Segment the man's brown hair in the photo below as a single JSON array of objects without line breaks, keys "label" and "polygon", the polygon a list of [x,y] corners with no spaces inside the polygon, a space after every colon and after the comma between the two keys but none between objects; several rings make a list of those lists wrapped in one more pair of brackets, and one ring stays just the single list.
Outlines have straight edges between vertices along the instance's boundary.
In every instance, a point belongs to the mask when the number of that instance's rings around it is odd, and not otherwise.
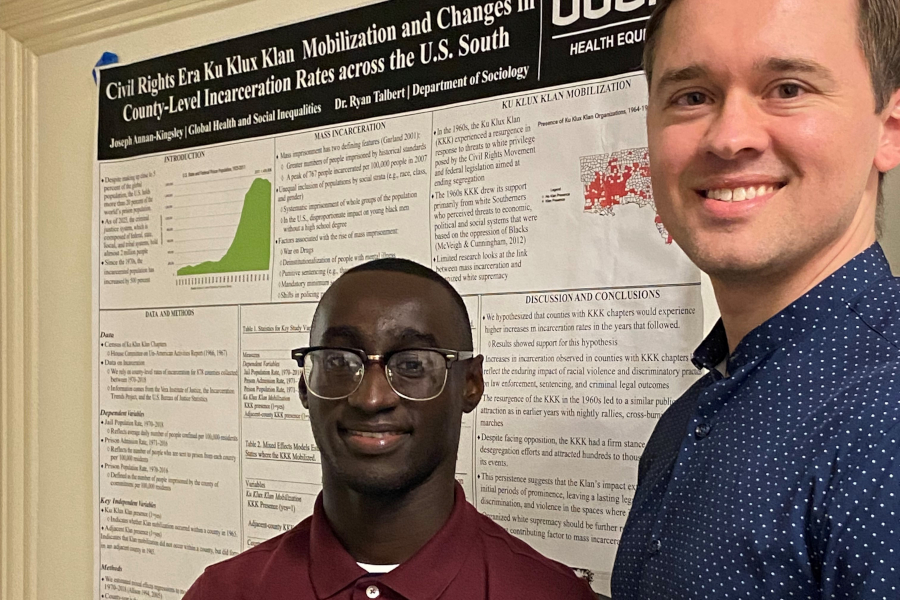
[{"label": "man's brown hair", "polygon": [[[900,88],[900,0],[858,0],[858,15],[857,36],[867,62],[876,102],[876,112],[880,113],[887,105],[894,92]],[[654,61],[659,37],[667,11],[677,0],[658,0],[657,5],[646,27],[646,38],[643,56],[643,64],[649,85],[651,81]],[[879,177],[879,185],[877,215],[877,229],[880,238],[883,209],[882,181],[885,174],[881,173]]]}]

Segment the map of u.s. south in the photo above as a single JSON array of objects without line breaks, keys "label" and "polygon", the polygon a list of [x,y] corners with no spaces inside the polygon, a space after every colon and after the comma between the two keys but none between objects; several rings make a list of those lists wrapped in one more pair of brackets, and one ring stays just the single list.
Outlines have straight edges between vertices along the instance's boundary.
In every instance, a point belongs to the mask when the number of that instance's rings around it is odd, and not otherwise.
[{"label": "map of u.s. south", "polygon": [[[581,181],[584,188],[585,212],[590,212],[605,216],[614,216],[616,206],[626,204],[635,204],[641,207],[649,207],[655,211],[650,180],[649,159],[647,147],[622,150],[606,154],[584,156],[580,158],[580,167]],[[659,216],[655,214],[655,224],[665,243],[672,244],[672,239],[665,228]]]}]

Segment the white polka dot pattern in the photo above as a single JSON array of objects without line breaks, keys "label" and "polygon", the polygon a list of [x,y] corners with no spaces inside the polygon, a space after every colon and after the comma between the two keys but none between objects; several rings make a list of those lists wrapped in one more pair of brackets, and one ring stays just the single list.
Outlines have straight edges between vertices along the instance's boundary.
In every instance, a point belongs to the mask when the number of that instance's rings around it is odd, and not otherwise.
[{"label": "white polka dot pattern", "polygon": [[893,278],[880,246],[875,244],[783,311],[747,335],[728,359],[728,379],[713,369],[728,353],[721,321],[694,354],[695,364],[710,371],[669,408],[657,425],[641,459],[636,494],[617,554],[612,581],[613,600],[745,599],[900,599],[900,279]]}]

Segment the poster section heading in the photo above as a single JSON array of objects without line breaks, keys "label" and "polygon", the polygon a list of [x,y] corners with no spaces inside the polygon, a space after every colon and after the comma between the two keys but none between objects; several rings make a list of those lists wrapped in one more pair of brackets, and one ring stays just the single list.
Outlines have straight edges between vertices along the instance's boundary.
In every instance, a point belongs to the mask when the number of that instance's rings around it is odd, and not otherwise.
[{"label": "poster section heading", "polygon": [[[645,24],[656,0],[496,0],[492,2],[465,0],[453,3],[396,1],[373,5],[124,66],[102,70],[99,91],[98,159],[118,159],[341,123],[615,75],[640,69]],[[334,136],[358,133],[366,124],[322,132]]]}]

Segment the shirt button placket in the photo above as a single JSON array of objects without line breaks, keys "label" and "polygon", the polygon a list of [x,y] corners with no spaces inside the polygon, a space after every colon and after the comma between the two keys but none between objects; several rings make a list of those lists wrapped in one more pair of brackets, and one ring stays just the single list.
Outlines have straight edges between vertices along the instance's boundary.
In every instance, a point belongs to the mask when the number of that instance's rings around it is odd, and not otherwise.
[{"label": "shirt button placket", "polygon": [[712,428],[712,426],[708,423],[703,422],[697,425],[694,432],[696,440],[702,440],[708,436]]}]

